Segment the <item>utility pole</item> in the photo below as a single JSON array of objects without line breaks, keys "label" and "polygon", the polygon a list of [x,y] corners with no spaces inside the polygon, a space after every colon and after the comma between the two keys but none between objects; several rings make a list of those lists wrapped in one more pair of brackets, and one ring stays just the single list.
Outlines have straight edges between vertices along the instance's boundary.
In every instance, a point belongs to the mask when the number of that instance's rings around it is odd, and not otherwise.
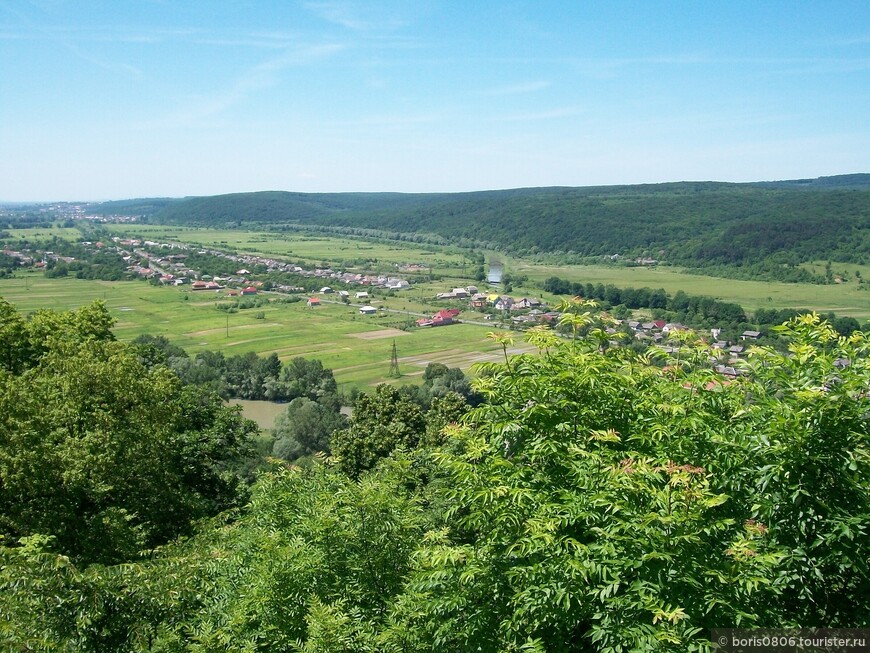
[{"label": "utility pole", "polygon": [[401,375],[399,368],[397,354],[397,350],[395,340],[393,340],[392,346],[390,367],[389,376],[391,378],[399,378]]}]

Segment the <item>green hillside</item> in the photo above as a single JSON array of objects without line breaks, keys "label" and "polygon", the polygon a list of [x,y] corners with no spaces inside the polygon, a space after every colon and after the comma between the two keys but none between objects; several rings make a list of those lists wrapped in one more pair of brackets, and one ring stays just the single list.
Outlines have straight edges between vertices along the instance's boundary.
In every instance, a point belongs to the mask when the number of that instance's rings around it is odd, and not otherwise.
[{"label": "green hillside", "polygon": [[863,174],[805,180],[743,184],[711,182],[684,182],[648,185],[574,188],[559,187],[437,194],[362,193],[311,194],[273,191],[186,199],[166,204],[151,214],[152,222],[227,227],[256,224],[276,229],[306,227],[361,235],[442,240],[468,246],[486,247],[524,256],[546,254],[564,257],[567,262],[617,254],[623,262],[644,257],[727,276],[773,278],[790,281],[811,281],[811,275],[800,263],[823,260],[859,263],[870,259],[870,175]]}]

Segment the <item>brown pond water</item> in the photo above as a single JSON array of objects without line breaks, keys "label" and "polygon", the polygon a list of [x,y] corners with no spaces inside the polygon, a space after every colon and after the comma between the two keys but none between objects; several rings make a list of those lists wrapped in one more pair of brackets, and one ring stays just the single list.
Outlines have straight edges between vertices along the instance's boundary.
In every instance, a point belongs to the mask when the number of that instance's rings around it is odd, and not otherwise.
[{"label": "brown pond water", "polygon": [[281,413],[285,411],[288,405],[287,403],[280,403],[263,400],[254,400],[232,399],[228,400],[229,405],[241,405],[243,416],[256,422],[262,430],[269,430],[273,428],[276,417]]},{"label": "brown pond water", "polygon": [[[243,416],[256,422],[261,430],[270,430],[274,428],[275,418],[286,410],[288,403],[281,403],[264,400],[255,400],[229,399],[227,403],[230,405],[241,405]],[[350,418],[353,410],[349,407],[342,407],[341,412]]]}]

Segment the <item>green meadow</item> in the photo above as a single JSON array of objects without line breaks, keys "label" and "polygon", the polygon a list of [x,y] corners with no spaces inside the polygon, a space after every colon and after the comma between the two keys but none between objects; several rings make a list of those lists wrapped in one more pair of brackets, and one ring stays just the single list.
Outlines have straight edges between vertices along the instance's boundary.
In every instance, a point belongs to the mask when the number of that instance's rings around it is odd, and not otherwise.
[{"label": "green meadow", "polygon": [[[317,308],[308,308],[305,302],[275,303],[230,314],[215,308],[223,294],[196,292],[183,288],[156,287],[141,281],[93,281],[70,278],[47,279],[39,272],[16,278],[0,280],[0,295],[26,313],[41,308],[64,310],[79,307],[95,300],[103,300],[117,321],[115,332],[120,340],[131,340],[143,333],[165,336],[192,354],[205,350],[219,350],[230,356],[252,351],[262,355],[276,352],[283,361],[295,357],[317,358],[334,370],[336,379],[345,386],[368,386],[387,381],[392,345],[395,340],[402,376],[398,383],[417,381],[429,362],[435,361],[468,369],[473,362],[496,359],[501,349],[485,337],[492,327],[464,324],[406,331],[397,328],[417,318],[413,315],[383,312],[373,316],[360,316],[357,307],[327,303]],[[394,298],[388,301],[402,311],[402,302],[408,299]],[[270,298],[278,300],[286,296],[266,293]]]},{"label": "green meadow", "polygon": [[304,234],[299,232],[265,232],[210,229],[153,225],[107,225],[110,230],[119,235],[154,240],[160,242],[182,242],[220,249],[231,248],[241,253],[280,257],[287,260],[320,263],[365,262],[390,264],[417,263],[435,267],[457,267],[467,263],[467,258],[458,250],[447,248],[371,242],[359,239]]},{"label": "green meadow", "polygon": [[81,232],[76,227],[64,227],[54,226],[53,227],[26,229],[8,229],[4,230],[10,235],[4,241],[12,247],[18,240],[39,241],[49,240],[55,237],[76,242],[82,238]]},{"label": "green meadow", "polygon": [[[507,259],[507,272],[516,275],[527,275],[531,283],[555,276],[577,282],[611,284],[622,287],[641,287],[662,288],[671,293],[681,290],[691,295],[703,295],[737,303],[749,310],[760,308],[785,308],[808,309],[824,312],[832,311],[841,316],[850,316],[862,320],[870,319],[870,289],[863,290],[854,279],[840,283],[826,285],[737,280],[690,274],[680,269],[663,266],[649,267],[629,267],[614,265],[567,266],[536,265],[517,259]],[[835,269],[845,268],[845,264],[836,264]]]}]

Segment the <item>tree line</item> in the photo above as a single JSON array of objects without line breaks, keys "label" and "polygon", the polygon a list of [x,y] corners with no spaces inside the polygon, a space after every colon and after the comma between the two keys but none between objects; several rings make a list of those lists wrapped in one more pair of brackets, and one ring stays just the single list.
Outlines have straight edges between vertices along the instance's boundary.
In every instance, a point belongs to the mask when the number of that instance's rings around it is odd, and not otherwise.
[{"label": "tree line", "polygon": [[[692,328],[721,328],[735,337],[747,329],[762,329],[769,331],[775,326],[812,311],[792,309],[757,309],[750,317],[737,303],[721,301],[707,296],[690,295],[681,290],[671,294],[662,289],[619,287],[612,284],[573,282],[553,276],[545,280],[542,285],[543,290],[558,295],[572,295],[597,300],[608,308],[649,309],[655,318],[666,318],[674,322],[680,322]],[[860,329],[870,330],[870,325],[863,326],[853,317],[837,317],[832,311],[824,316],[841,335],[848,335]]]}]

